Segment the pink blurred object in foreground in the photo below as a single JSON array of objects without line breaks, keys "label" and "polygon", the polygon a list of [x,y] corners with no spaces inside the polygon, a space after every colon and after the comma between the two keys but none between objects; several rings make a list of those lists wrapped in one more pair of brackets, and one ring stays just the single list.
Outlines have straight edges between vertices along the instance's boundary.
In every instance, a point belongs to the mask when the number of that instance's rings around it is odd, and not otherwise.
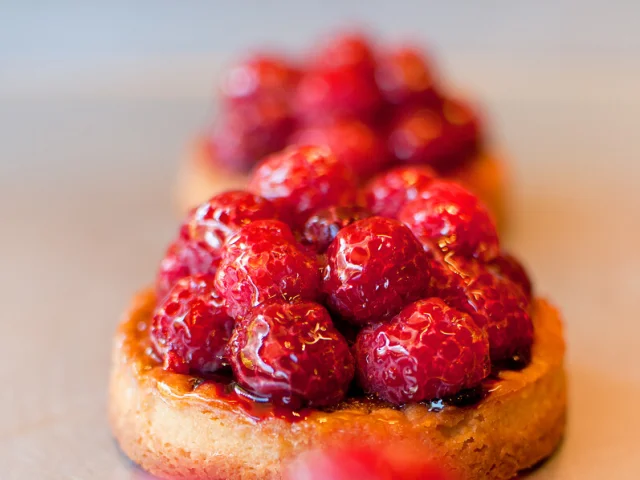
[{"label": "pink blurred object in foreground", "polygon": [[367,446],[336,448],[324,450],[314,450],[303,453],[290,464],[285,476],[286,480],[438,480],[461,480],[447,472],[437,459],[426,456],[422,452],[403,444],[377,448]]}]

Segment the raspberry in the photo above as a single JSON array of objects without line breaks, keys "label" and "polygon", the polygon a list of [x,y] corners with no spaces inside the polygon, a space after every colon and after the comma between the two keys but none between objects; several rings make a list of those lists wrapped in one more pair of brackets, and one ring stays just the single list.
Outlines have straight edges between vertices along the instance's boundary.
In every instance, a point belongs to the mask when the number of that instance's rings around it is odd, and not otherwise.
[{"label": "raspberry", "polygon": [[470,316],[446,305],[441,299],[432,298],[416,302],[408,306],[389,322],[366,327],[358,336],[354,350],[359,378],[365,389],[394,404],[401,404],[426,400],[452,395],[466,388],[477,386],[490,373],[489,344],[486,333],[476,325]]},{"label": "raspberry", "polygon": [[405,305],[422,297],[428,286],[428,260],[423,248],[407,227],[395,220],[381,217],[372,217],[354,223],[341,230],[327,250],[327,265],[324,270],[323,291],[327,296],[327,303],[330,308],[346,320],[357,325],[362,325],[391,318],[401,310]]},{"label": "raspberry", "polygon": [[280,150],[286,146],[288,138],[295,128],[295,122],[287,102],[271,97],[263,97],[250,102],[235,106],[227,111],[222,122],[213,131],[211,140],[214,153],[213,158],[216,162],[234,171],[247,171],[259,160],[267,155]]},{"label": "raspberry", "polygon": [[352,69],[344,69],[342,70],[323,70],[307,72],[301,79],[296,90],[293,101],[298,117],[308,124],[312,124],[329,121],[338,118],[354,118],[365,121],[369,121],[373,119],[381,106],[380,95],[373,77]]},{"label": "raspberry", "polygon": [[439,98],[435,88],[435,80],[426,58],[420,51],[414,48],[406,47],[391,52],[383,56],[379,63],[376,73],[376,81],[385,101],[394,105],[406,105],[437,106]]},{"label": "raspberry", "polygon": [[228,71],[222,82],[222,96],[228,102],[240,102],[250,100],[265,96],[286,98],[296,84],[300,73],[283,59],[269,55],[257,54],[234,66]]},{"label": "raspberry", "polygon": [[324,126],[312,127],[299,131],[292,142],[300,145],[325,144],[331,149],[339,160],[345,164],[360,178],[368,178],[381,170],[386,162],[386,152],[384,146],[374,130],[363,122],[353,119],[339,120]]},{"label": "raspberry", "polygon": [[509,280],[521,287],[526,297],[530,300],[532,296],[533,289],[531,281],[527,272],[523,265],[514,257],[510,254],[502,253],[491,262],[488,266],[491,271],[496,275],[504,279]]},{"label": "raspberry", "polygon": [[154,314],[150,333],[153,347],[162,360],[164,369],[179,373],[207,373],[215,371],[228,362],[225,353],[234,325],[234,320],[226,314],[224,302],[213,285],[213,278],[207,275],[188,276],[179,280],[166,297],[158,306]]},{"label": "raspberry", "polygon": [[278,220],[258,220],[241,228],[236,235],[229,239],[222,250],[222,261],[218,269],[215,280],[216,286],[225,298],[229,313],[235,317],[243,317],[258,305],[273,298],[284,300],[315,300],[319,294],[320,270],[315,258],[306,252],[297,244],[289,227]]},{"label": "raspberry", "polygon": [[469,107],[463,103],[451,100],[445,100],[442,109],[421,109],[410,111],[399,116],[393,123],[388,139],[387,148],[397,162],[403,163],[428,165],[442,173],[451,171],[476,154],[479,148],[480,135],[478,119]]},{"label": "raspberry", "polygon": [[476,196],[457,184],[445,181],[438,181],[431,184],[421,191],[420,197],[406,204],[398,214],[398,219],[407,225],[416,236],[425,244],[437,247],[444,252],[453,252],[463,256],[476,257],[487,262],[499,254],[499,244],[496,226],[489,212]]},{"label": "raspberry", "polygon": [[418,197],[420,192],[435,180],[437,174],[427,166],[413,166],[411,167],[397,167],[372,179],[364,189],[364,194],[366,205],[374,214],[395,219],[401,208],[408,202]]},{"label": "raspberry", "polygon": [[189,242],[180,238],[169,246],[161,263],[156,279],[156,295],[158,299],[163,299],[178,280],[189,275],[208,274],[212,275],[216,272],[220,259],[219,251],[212,251],[207,245],[194,242]]},{"label": "raspberry", "polygon": [[291,147],[262,161],[250,178],[249,188],[252,192],[272,200],[281,200],[284,207],[291,211],[293,224],[297,227],[301,227],[309,216],[316,210],[334,205],[347,205],[355,203],[356,195],[356,181],[354,175],[346,166],[339,162],[333,153],[326,147],[303,146],[301,147]]},{"label": "raspberry", "polygon": [[296,408],[306,405],[315,407],[335,404],[343,398],[354,374],[354,362],[346,341],[333,326],[331,318],[325,308],[313,302],[302,302],[290,304],[279,302],[271,302],[254,308],[237,326],[232,337],[230,351],[230,361],[236,379],[241,386],[254,393],[269,398],[272,403],[286,405]]},{"label": "raspberry", "polygon": [[486,324],[485,328],[488,333],[491,350],[491,361],[496,362],[513,358],[528,359],[533,341],[533,326],[531,318],[528,312],[528,301],[521,288],[509,280],[500,278],[485,270],[470,279],[466,288],[468,303],[471,312],[476,312],[486,318]]},{"label": "raspberry", "polygon": [[345,206],[343,207],[331,207],[315,212],[306,222],[302,235],[304,244],[310,245],[319,253],[325,252],[340,230],[355,222],[372,216],[370,212],[361,207],[355,206]]},{"label": "raspberry", "polygon": [[368,38],[362,34],[353,32],[355,33],[345,33],[334,37],[317,51],[313,64],[315,68],[334,70],[342,70],[347,69],[359,71],[363,73],[372,74],[375,67],[375,63],[374,54]]}]

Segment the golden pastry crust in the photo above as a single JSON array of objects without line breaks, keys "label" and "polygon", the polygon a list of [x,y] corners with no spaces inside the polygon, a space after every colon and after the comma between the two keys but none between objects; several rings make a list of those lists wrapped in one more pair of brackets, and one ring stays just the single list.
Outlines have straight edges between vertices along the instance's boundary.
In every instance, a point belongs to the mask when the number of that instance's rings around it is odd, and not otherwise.
[{"label": "golden pastry crust", "polygon": [[[199,138],[193,144],[181,165],[179,173],[176,193],[178,205],[181,211],[185,212],[216,194],[230,189],[246,187],[246,175],[226,170],[214,165],[211,159],[212,153],[206,138]],[[480,197],[487,205],[493,213],[498,223],[502,224],[505,220],[506,190],[507,181],[504,163],[499,156],[492,153],[483,153],[457,170],[451,173],[449,177],[454,180],[458,181]]]},{"label": "golden pastry crust", "polygon": [[456,466],[463,479],[508,479],[550,455],[560,442],[564,431],[566,410],[566,379],[563,365],[564,345],[561,321],[557,310],[544,300],[536,299],[533,304],[535,336],[531,363],[521,371],[502,371],[497,379],[485,385],[490,393],[477,404],[467,407],[446,406],[439,412],[429,411],[426,405],[416,404],[397,409],[373,400],[346,401],[331,411],[309,411],[294,423],[267,412],[260,421],[232,401],[226,400],[219,387],[210,382],[200,383],[193,377],[165,372],[158,363],[146,353],[149,347],[148,327],[156,299],[151,289],[137,295],[116,333],[113,352],[109,396],[109,413],[112,429],[123,451],[144,469],[163,478],[230,480],[240,479],[281,480],[282,469],[288,459],[307,449],[339,444],[354,438],[374,445],[395,440],[408,441]]}]

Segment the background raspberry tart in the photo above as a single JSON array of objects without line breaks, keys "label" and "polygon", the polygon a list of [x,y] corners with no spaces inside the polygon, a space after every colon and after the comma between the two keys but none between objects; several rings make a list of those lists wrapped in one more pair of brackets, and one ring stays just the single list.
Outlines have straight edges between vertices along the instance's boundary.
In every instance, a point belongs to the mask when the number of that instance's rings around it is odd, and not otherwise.
[{"label": "background raspberry tart", "polygon": [[332,148],[339,159],[353,170],[361,183],[394,167],[411,166],[427,166],[441,176],[459,181],[481,197],[499,220],[503,217],[505,180],[504,165],[487,135],[485,123],[476,105],[447,90],[428,56],[415,46],[379,47],[361,34],[338,35],[312,50],[304,62],[293,62],[284,56],[258,53],[249,56],[228,71],[221,84],[218,115],[214,126],[195,140],[181,168],[178,187],[179,202],[184,211],[229,188],[245,188],[247,175],[258,160],[291,144],[326,144]]},{"label": "background raspberry tart", "polygon": [[[164,478],[281,479],[291,460],[310,450],[357,442],[367,449],[385,448],[391,442],[405,442],[447,465],[461,478],[509,479],[552,454],[563,436],[566,410],[563,333],[558,312],[546,301],[535,296],[525,268],[501,249],[492,215],[475,195],[457,184],[426,175],[424,170],[393,172],[360,190],[354,172],[325,147],[293,147],[265,158],[252,174],[247,191],[231,191],[215,195],[189,213],[161,263],[155,287],[137,293],[115,336],[110,387],[110,421],[122,450],[145,470]],[[411,188],[399,188],[411,177]]]}]

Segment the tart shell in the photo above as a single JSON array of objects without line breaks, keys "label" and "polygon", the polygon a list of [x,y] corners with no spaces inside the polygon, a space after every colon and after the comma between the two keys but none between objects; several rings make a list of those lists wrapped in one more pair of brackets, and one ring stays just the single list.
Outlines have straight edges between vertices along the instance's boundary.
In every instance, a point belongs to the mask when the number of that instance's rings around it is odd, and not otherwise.
[{"label": "tart shell", "polygon": [[[246,174],[233,172],[216,165],[212,158],[213,153],[205,136],[194,141],[187,153],[186,158],[182,161],[178,177],[176,197],[180,211],[185,212],[205,201],[215,194],[231,189],[241,189],[246,187],[247,179]],[[453,172],[447,177],[461,183],[481,198],[493,213],[499,225],[503,225],[506,215],[506,177],[505,166],[500,156],[494,153],[483,153]]]},{"label": "tart shell", "polygon": [[535,299],[532,305],[535,333],[531,362],[521,371],[501,371],[495,379],[486,382],[487,395],[477,403],[466,407],[446,406],[439,412],[423,404],[414,404],[399,408],[370,399],[347,400],[330,411],[310,410],[286,420],[274,411],[265,410],[259,419],[219,393],[214,382],[204,382],[194,377],[166,372],[149,353],[148,329],[156,299],[151,289],[138,293],[116,332],[112,358],[109,395],[109,415],[112,429],[121,448],[133,461],[149,472],[162,478],[229,480],[241,479],[280,480],[287,461],[306,449],[337,445],[356,440],[374,445],[396,440],[410,443],[452,465],[464,479],[508,479],[548,457],[558,446],[564,433],[567,401],[562,324],[557,310],[545,300]]}]

